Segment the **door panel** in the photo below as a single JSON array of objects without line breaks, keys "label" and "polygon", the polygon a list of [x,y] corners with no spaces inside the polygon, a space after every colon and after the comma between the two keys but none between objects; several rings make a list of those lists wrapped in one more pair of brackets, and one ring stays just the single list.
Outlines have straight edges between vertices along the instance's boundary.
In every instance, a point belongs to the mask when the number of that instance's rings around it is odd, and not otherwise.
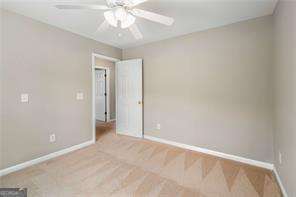
[{"label": "door panel", "polygon": [[136,59],[134,60],[130,60],[118,62],[116,63],[117,87],[116,93],[117,97],[117,113],[116,130],[118,133],[138,137],[143,137],[142,114],[143,107],[142,104],[142,59]]},{"label": "door panel", "polygon": [[95,74],[96,76],[96,88],[95,86],[96,92],[95,90],[96,95],[95,99],[96,105],[95,104],[96,114],[96,119],[98,120],[105,121],[106,119],[106,113],[105,115],[106,109],[106,98],[105,94],[106,92],[106,81],[105,74],[106,74],[105,70],[96,70]]}]

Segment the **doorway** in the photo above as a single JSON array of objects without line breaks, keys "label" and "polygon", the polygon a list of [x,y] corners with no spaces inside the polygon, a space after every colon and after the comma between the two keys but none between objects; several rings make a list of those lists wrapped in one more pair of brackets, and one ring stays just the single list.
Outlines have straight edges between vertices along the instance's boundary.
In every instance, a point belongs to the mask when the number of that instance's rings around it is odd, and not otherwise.
[{"label": "doorway", "polygon": [[[114,75],[115,65],[114,63],[104,62],[105,67],[99,66],[95,66],[95,107],[96,129],[96,141],[105,135],[109,135],[111,132],[115,133],[115,118],[111,119],[114,115],[114,111],[110,106],[115,106],[115,94],[114,96],[115,88],[115,79]],[[102,61],[97,59],[95,64],[102,64]]]},{"label": "doorway", "polygon": [[135,137],[143,137],[143,116],[142,109],[143,111],[142,90],[142,59],[138,59],[121,61],[117,59],[98,54],[92,53],[92,105],[93,127],[93,139],[94,143],[100,136],[113,132],[111,134],[116,134],[129,135]]},{"label": "doorway", "polygon": [[96,141],[103,136],[111,132],[115,133],[116,115],[116,106],[115,83],[115,62],[105,59],[99,56],[94,57],[93,74],[93,92],[94,104],[95,130],[95,141]]}]

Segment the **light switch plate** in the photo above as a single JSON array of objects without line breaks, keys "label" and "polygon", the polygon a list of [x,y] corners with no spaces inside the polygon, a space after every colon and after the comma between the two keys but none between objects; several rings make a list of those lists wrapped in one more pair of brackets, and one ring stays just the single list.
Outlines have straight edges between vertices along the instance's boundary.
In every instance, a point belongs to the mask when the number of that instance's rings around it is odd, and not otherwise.
[{"label": "light switch plate", "polygon": [[76,99],[79,100],[83,100],[84,98],[84,94],[82,92],[78,92],[76,95]]},{"label": "light switch plate", "polygon": [[29,101],[29,95],[25,93],[21,94],[21,102],[24,103],[28,103]]}]

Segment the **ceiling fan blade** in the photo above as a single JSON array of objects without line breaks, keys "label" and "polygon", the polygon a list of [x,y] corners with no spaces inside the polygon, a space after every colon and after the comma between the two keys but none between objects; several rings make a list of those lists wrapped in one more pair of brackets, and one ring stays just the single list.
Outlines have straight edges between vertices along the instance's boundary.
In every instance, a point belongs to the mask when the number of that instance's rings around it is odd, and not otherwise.
[{"label": "ceiling fan blade", "polygon": [[132,4],[132,6],[136,6],[143,3],[147,1],[148,0],[129,0]]},{"label": "ceiling fan blade", "polygon": [[105,19],[104,22],[97,28],[96,33],[98,33],[106,31],[109,27],[109,24]]},{"label": "ceiling fan blade", "polygon": [[165,16],[151,12],[140,9],[136,9],[136,8],[131,11],[133,15],[149,20],[155,22],[160,23],[165,25],[170,26],[174,23],[174,19],[170,17]]},{"label": "ceiling fan blade", "polygon": [[110,6],[112,6],[114,3],[114,1],[112,0],[105,0],[107,5]]},{"label": "ceiling fan blade", "polygon": [[78,4],[74,5],[74,4],[72,5],[55,5],[56,8],[61,9],[87,9],[102,10],[108,10],[109,8],[108,6],[102,5],[84,5]]},{"label": "ceiling fan blade", "polygon": [[136,24],[134,24],[130,26],[129,29],[132,34],[135,38],[137,40],[143,39],[143,36],[138,27]]}]

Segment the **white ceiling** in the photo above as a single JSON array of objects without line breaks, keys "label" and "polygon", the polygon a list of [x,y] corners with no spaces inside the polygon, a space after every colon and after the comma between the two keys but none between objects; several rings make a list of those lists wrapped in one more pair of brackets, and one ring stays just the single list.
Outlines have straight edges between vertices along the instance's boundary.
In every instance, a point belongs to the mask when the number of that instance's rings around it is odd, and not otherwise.
[{"label": "white ceiling", "polygon": [[[121,48],[127,48],[140,45],[146,43],[157,41],[190,33],[249,19],[272,14],[276,4],[277,0],[149,0],[137,7],[172,17],[175,19],[174,26],[168,27],[138,18],[136,22],[144,37],[144,40],[135,40],[132,36],[129,31],[111,27],[106,32],[100,33],[96,33],[96,29],[103,20],[103,11],[93,10],[58,10],[53,5],[64,3],[88,3],[105,4],[105,0],[24,0],[2,0],[2,6],[3,8],[64,29],[98,41],[112,45]],[[117,35],[121,33],[121,38]]]}]

